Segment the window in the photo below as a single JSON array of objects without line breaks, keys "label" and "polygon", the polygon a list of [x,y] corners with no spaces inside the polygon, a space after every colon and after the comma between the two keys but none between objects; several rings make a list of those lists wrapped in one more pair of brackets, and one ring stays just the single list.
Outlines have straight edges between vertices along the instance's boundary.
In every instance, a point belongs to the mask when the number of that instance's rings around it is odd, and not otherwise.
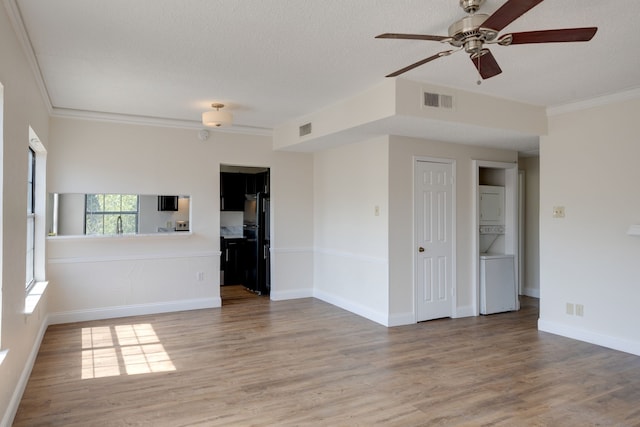
[{"label": "window", "polygon": [[28,291],[35,282],[35,186],[36,158],[34,150],[29,147],[28,152],[28,165],[27,188],[27,227],[26,262],[26,287]]},{"label": "window", "polygon": [[26,285],[25,314],[34,313],[40,299],[47,287],[46,277],[45,254],[46,182],[46,149],[32,128],[29,126],[29,141],[27,155],[28,162],[27,175],[27,214],[26,253],[26,274],[25,279]]},{"label": "window", "polygon": [[139,202],[137,195],[117,194],[86,194],[85,199],[85,235],[92,235],[136,234],[138,230]]}]

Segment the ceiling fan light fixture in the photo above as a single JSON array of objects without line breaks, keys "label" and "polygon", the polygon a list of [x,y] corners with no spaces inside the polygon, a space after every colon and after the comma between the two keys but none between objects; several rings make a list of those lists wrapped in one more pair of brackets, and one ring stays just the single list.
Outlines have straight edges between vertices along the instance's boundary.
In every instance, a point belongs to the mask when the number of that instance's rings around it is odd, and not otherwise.
[{"label": "ceiling fan light fixture", "polygon": [[213,103],[212,106],[215,110],[207,111],[202,114],[202,122],[204,126],[211,127],[218,127],[229,126],[232,124],[233,118],[232,114],[226,111],[219,110],[224,107],[224,104],[217,103]]}]

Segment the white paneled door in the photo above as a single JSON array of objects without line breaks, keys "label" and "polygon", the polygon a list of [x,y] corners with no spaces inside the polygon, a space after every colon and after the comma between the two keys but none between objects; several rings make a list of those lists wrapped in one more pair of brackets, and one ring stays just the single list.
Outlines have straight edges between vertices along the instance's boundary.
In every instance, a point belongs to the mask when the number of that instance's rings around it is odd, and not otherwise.
[{"label": "white paneled door", "polygon": [[422,161],[416,161],[415,176],[415,191],[416,245],[415,250],[416,264],[416,313],[417,321],[422,321],[452,316],[452,268],[453,246],[452,238],[453,208],[453,165],[449,163],[442,163]]}]

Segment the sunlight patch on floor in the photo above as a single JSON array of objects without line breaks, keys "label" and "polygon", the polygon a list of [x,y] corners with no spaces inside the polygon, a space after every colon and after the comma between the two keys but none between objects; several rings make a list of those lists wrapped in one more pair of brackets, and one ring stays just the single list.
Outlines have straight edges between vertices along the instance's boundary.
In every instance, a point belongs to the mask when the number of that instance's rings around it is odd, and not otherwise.
[{"label": "sunlight patch on floor", "polygon": [[132,324],[128,325],[82,328],[82,366],[81,379],[88,379],[124,375],[132,375],[159,372],[176,371],[175,367],[156,334],[151,324]]}]

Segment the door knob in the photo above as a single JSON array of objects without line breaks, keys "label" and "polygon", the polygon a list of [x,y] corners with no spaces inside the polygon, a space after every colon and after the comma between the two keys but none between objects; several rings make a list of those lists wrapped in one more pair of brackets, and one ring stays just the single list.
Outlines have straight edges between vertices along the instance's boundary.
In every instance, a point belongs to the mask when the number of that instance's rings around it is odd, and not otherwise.
[{"label": "door knob", "polygon": [[425,251],[424,247],[419,247],[418,250],[420,252],[424,252]]}]

